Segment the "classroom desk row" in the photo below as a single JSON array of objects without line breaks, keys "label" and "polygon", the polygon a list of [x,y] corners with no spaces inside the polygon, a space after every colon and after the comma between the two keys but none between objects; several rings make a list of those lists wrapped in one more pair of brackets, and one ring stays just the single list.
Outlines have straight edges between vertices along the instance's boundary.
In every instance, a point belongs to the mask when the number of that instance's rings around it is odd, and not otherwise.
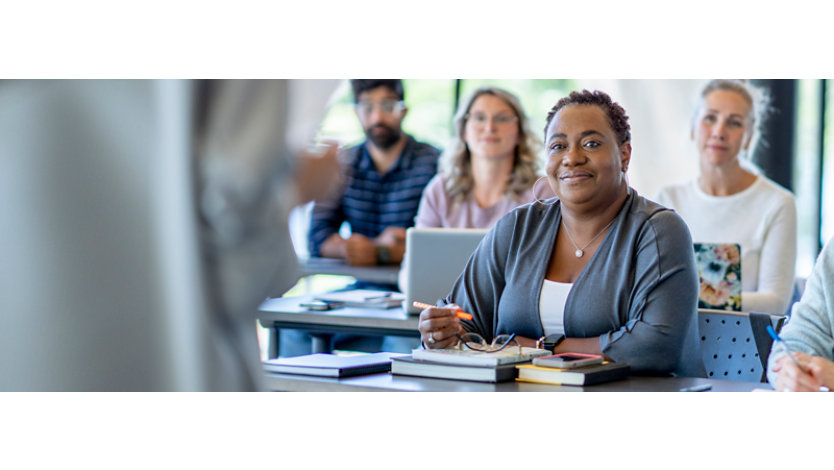
[{"label": "classroom desk row", "polygon": [[377,336],[385,335],[409,337],[419,337],[418,326],[419,316],[409,314],[400,307],[385,309],[342,307],[326,311],[312,311],[299,305],[313,299],[315,295],[310,295],[267,299],[260,307],[258,317],[262,326],[271,330],[269,350],[269,358],[277,357],[277,338],[280,329],[296,329],[308,331],[312,338],[312,353],[330,353],[330,335],[341,333]]},{"label": "classroom desk row", "polygon": [[709,392],[748,392],[756,390],[772,390],[770,385],[757,382],[745,382],[700,378],[678,377],[649,377],[633,376],[623,380],[585,387],[539,384],[519,382],[487,383],[393,375],[389,373],[383,373],[339,379],[287,374],[266,373],[266,388],[271,391],[312,392],[371,392],[375,391],[450,392],[677,392],[687,388],[709,386]]}]

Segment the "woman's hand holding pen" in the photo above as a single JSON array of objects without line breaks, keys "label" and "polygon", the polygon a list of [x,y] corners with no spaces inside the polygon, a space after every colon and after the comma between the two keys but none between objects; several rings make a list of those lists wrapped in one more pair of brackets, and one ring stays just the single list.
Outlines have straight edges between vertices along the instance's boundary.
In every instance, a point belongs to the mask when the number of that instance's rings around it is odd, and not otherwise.
[{"label": "woman's hand holding pen", "polygon": [[460,319],[457,313],[462,310],[456,305],[452,304],[445,307],[436,307],[432,306],[424,309],[420,314],[420,318],[418,328],[421,334],[421,339],[426,348],[433,349],[441,349],[450,348],[454,346],[458,340],[455,335],[464,331],[460,323]]},{"label": "woman's hand holding pen", "polygon": [[799,352],[793,352],[794,356],[802,367],[801,369],[785,355],[776,359],[771,371],[778,373],[773,385],[776,391],[817,391],[831,389],[834,385],[834,363],[823,358]]}]

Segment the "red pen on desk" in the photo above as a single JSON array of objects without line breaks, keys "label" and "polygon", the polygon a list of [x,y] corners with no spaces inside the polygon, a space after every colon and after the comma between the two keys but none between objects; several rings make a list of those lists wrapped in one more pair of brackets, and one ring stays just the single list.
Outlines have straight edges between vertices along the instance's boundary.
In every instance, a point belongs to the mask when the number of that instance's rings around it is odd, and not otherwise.
[{"label": "red pen on desk", "polygon": [[[434,305],[416,301],[414,301],[413,304],[414,307],[423,309],[430,308],[444,308],[442,307],[438,307]],[[459,310],[455,313],[457,317],[465,320],[472,320],[473,316],[471,314],[461,311],[463,310]]]}]

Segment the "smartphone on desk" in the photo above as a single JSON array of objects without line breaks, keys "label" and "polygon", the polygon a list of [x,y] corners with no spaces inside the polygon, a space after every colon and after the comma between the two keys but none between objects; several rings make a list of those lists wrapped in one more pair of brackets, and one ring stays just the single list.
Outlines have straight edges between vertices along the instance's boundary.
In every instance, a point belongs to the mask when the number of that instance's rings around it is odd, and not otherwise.
[{"label": "smartphone on desk", "polygon": [[321,300],[312,300],[308,301],[299,303],[299,307],[305,308],[312,311],[325,311],[340,307],[345,304],[342,302],[331,301]]},{"label": "smartphone on desk", "polygon": [[575,368],[602,363],[604,360],[602,355],[566,352],[553,355],[533,358],[533,364],[538,366],[556,368]]}]

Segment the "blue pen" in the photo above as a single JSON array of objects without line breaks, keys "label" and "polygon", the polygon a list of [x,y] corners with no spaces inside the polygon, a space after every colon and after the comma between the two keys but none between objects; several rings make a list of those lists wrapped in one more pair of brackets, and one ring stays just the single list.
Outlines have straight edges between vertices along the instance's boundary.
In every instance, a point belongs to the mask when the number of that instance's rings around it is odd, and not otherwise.
[{"label": "blue pen", "polygon": [[776,342],[780,344],[784,349],[787,354],[794,363],[802,372],[807,373],[804,367],[802,367],[798,361],[794,356],[793,353],[787,346],[778,334],[777,334],[770,324],[766,328],[768,333],[772,338]]}]

